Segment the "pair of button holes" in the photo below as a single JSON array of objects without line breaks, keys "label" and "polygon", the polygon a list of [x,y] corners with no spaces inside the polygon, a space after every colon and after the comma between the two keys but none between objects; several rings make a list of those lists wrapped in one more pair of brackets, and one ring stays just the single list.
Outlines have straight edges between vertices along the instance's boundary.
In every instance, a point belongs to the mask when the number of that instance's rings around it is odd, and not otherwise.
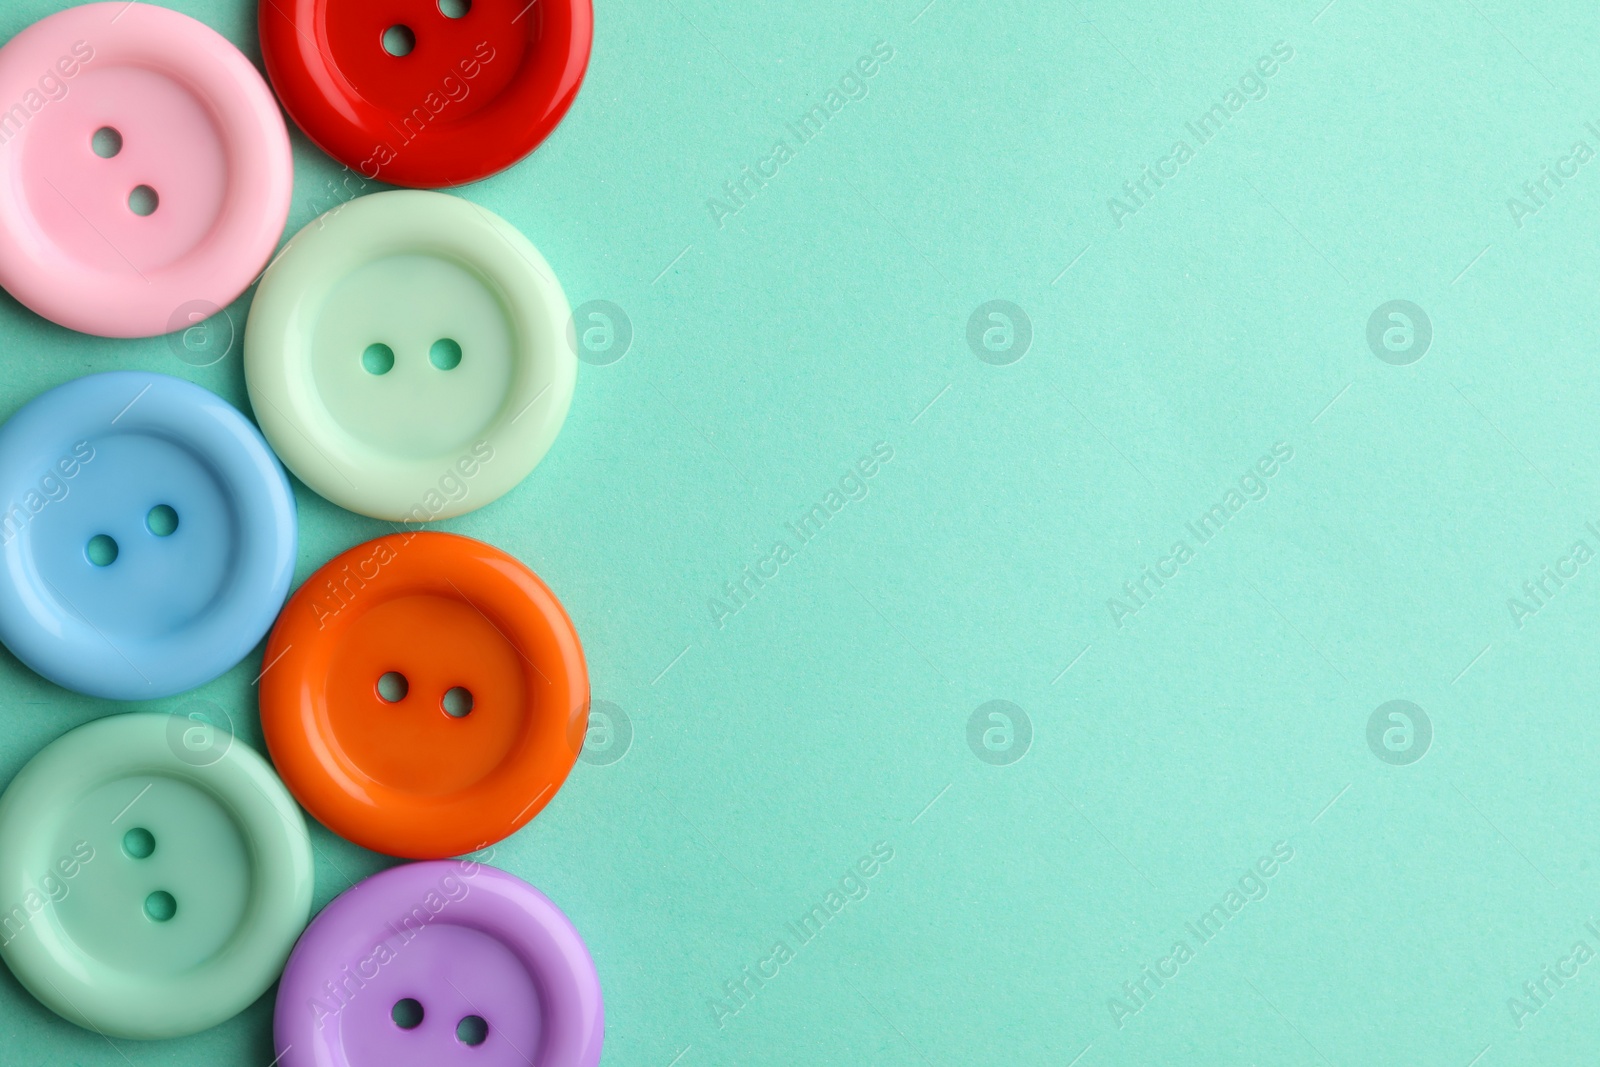
[{"label": "pair of button holes", "polygon": [[[362,367],[371,375],[380,376],[389,372],[395,364],[395,354],[389,345],[375,342],[366,348],[361,358]],[[432,345],[429,352],[429,361],[437,369],[447,371],[455,369],[461,362],[463,353],[459,343],[449,338],[441,338]]]},{"label": "pair of button holes", "polygon": [[[105,160],[119,155],[123,147],[123,138],[119,131],[112,127],[106,126],[96,130],[91,138],[91,147],[95,154]],[[128,207],[134,214],[144,217],[152,215],[159,207],[160,197],[150,185],[141,184],[132,190],[128,199]]]},{"label": "pair of button holes", "polygon": [[[402,24],[396,24],[385,30],[381,37],[382,48],[391,56],[399,58],[409,55],[416,48],[416,36],[411,28]],[[457,19],[465,16],[471,10],[471,0],[438,0],[438,8],[446,18]]]},{"label": "pair of button holes", "polygon": [[[380,699],[387,703],[393,704],[404,700],[409,692],[409,681],[401,672],[389,671],[379,677],[376,687]],[[452,718],[463,718],[472,711],[474,704],[473,694],[466,687],[455,686],[446,691],[441,700],[441,709]]]},{"label": "pair of button holes", "polygon": [[[416,1029],[423,1022],[424,1012],[422,1004],[414,998],[407,997],[396,1002],[391,1011],[391,1017],[397,1026],[408,1031]],[[487,1038],[489,1028],[486,1020],[477,1015],[466,1015],[456,1025],[456,1037],[463,1045],[474,1046],[482,1045]]]},{"label": "pair of button holes", "polygon": [[[119,547],[115,539],[105,534],[97,534],[90,539],[84,552],[90,563],[98,567],[109,567],[119,556]],[[179,521],[176,511],[167,504],[154,506],[147,514],[145,523],[148,530],[157,537],[168,537],[177,530]]]},{"label": "pair of button holes", "polygon": [[[135,827],[125,833],[122,844],[124,854],[134,860],[141,861],[149,858],[156,849],[156,839],[149,830],[142,827]],[[176,915],[177,905],[174,895],[164,890],[155,890],[146,897],[143,907],[145,915],[152,921],[159,923],[170,921]]]}]

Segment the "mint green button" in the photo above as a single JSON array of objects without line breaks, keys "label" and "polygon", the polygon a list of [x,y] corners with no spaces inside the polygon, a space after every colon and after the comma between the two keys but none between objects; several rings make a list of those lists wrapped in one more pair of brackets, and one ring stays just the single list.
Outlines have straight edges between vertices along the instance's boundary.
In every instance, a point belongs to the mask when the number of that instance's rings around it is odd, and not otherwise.
[{"label": "mint green button", "polygon": [[[47,747],[25,766],[0,798],[0,955],[24,987],[48,1007],[74,1023],[114,1037],[150,1039],[188,1035],[229,1019],[262,995],[277,977],[309,915],[313,878],[310,844],[302,815],[266,761],[241,742],[166,714],[116,714],[75,729]],[[196,728],[208,731],[201,746],[193,741]]]},{"label": "mint green button", "polygon": [[566,338],[570,308],[550,266],[527,239],[499,216],[458,197],[426,191],[393,191],[361,197],[329,212],[300,231],[264,276],[252,306],[245,334],[246,379],[257,422],[284,464],[318,494],[352,511],[413,526],[466,513],[500,497],[523,480],[547,452],[566,418],[576,382],[576,357]]}]

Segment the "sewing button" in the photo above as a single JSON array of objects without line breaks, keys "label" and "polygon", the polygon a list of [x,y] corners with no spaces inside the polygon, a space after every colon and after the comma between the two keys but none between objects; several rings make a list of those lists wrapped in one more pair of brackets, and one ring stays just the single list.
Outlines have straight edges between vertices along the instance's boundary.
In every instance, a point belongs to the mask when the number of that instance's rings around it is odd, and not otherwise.
[{"label": "sewing button", "polygon": [[262,727],[270,754],[289,789],[311,814],[336,833],[362,846],[390,855],[426,859],[459,855],[488,845],[516,831],[548,803],[571,769],[586,733],[590,689],[578,636],[556,597],[531,570],[495,547],[456,535],[426,532],[390,535],[353,548],[314,573],[289,600],[267,643],[259,694]]},{"label": "sewing button", "polygon": [[58,685],[95,696],[123,700],[152,699],[196,687],[227,671],[247,655],[269,629],[288,591],[296,555],[295,507],[286,476],[258,432],[238,411],[205,389],[173,377],[141,372],[112,372],[79,378],[34,398],[0,428],[0,640],[25,664]]},{"label": "sewing button", "polygon": [[263,56],[270,79],[293,119],[324,151],[365,178],[414,187],[455,186],[487,177],[524,158],[550,134],[573,103],[588,64],[593,30],[591,0],[479,0],[369,0],[360,4],[327,0],[282,0],[260,5],[259,25]]},{"label": "sewing button", "polygon": [[564,339],[570,312],[564,293],[538,250],[504,220],[460,198],[432,192],[395,191],[358,198],[307,225],[268,271],[256,293],[245,333],[245,374],[254,411],[264,433],[290,470],[315,491],[346,509],[411,526],[458,515],[492,502],[523,480],[548,450],[566,417],[576,381],[576,358]]},{"label": "sewing button", "polygon": [[26,28],[0,49],[0,176],[0,285],[33,311],[71,329],[108,337],[147,337],[187,327],[236,299],[266,263],[288,219],[293,174],[287,130],[270,90],[250,62],[217,32],[178,12],[140,3],[104,2],[63,10]]},{"label": "sewing button", "polygon": [[468,860],[406,864],[372,876],[339,896],[316,917],[295,947],[283,974],[275,1007],[274,1036],[281,1067],[389,1067],[396,1064],[469,1065],[476,1067],[595,1067],[601,1056],[604,1024],[603,998],[594,964],[580,935],[557,906],[535,888],[503,871]]},{"label": "sewing button", "polygon": [[116,1038],[155,1039],[193,1034],[230,1018],[261,996],[276,978],[309,915],[313,882],[311,850],[303,817],[264,759],[226,734],[214,738],[206,761],[179,754],[173,715],[135,713],[108,716],[72,731],[45,748],[21,770],[0,799],[0,954],[22,985],[54,1012],[79,1025]]}]

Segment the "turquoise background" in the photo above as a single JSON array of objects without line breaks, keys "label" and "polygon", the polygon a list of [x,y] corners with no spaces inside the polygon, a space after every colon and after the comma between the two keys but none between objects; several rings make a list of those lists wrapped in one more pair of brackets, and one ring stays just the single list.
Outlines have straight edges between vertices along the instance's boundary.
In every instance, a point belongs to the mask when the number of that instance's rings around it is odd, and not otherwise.
[{"label": "turquoise background", "polygon": [[[1600,962],[1516,1010],[1523,986],[1600,939],[1583,924],[1598,915],[1600,563],[1589,562],[1533,604],[1520,589],[1582,542],[1600,552],[1600,365],[1592,314],[1600,275],[1600,160],[1549,181],[1577,140],[1600,151],[1600,8],[1556,0],[1355,0],[1142,5],[953,0],[788,5],[602,0],[590,75],[568,119],[531,159],[462,193],[511,220],[544,252],[576,305],[606,299],[626,310],[634,338],[620,362],[583,365],[571,417],[547,460],[511,495],[442,527],[493,542],[525,560],[557,590],[584,637],[595,693],[632,721],[632,748],[610,765],[583,762],[541,817],[498,849],[497,862],[548,891],[587,937],[606,991],[608,1064],[656,1067],[769,1064],[1543,1064],[1577,1062],[1600,1042]],[[109,1042],[50,1014],[0,976],[0,1057],[6,1064],[269,1064],[271,995],[230,1023],[178,1043]],[[178,373],[247,406],[238,350],[205,369],[182,362],[165,339],[113,343],[60,330],[1,298],[0,415],[73,376],[123,367]],[[5,778],[69,727],[124,708],[57,690],[0,654]],[[894,457],[730,617],[710,604],[881,441]],[[302,535],[298,576],[384,529],[296,486]],[[1368,345],[1368,318],[1396,298],[1415,302],[1433,326],[1420,360],[1393,366]],[[969,317],[992,298],[1020,306],[1033,332],[1022,358],[997,366],[968,344]],[[390,862],[316,830],[318,905]],[[894,55],[805,145],[788,128],[881,41]],[[339,168],[297,134],[293,231],[333,203]],[[1205,145],[1186,129],[1281,42],[1294,53]],[[806,945],[789,928],[876,846],[893,855]],[[1187,528],[1280,443],[1293,453],[1204,545]],[[253,745],[259,652],[196,695],[222,706]],[[1399,756],[1368,741],[1368,720],[1389,700],[1414,701],[1432,727]],[[172,5],[212,24],[258,61],[252,2],[183,0]],[[782,138],[791,158],[735,213],[707,205]],[[1138,606],[1123,590],[1183,539],[1192,557]],[[1183,139],[1194,154],[1138,204],[1122,190]],[[969,719],[993,699],[1022,709],[990,738],[1003,752],[969,744]],[[791,957],[740,1005],[724,989],[781,942]],[[65,3],[10,0],[0,17],[6,36]],[[1205,943],[1186,927],[1221,903],[1226,924]],[[249,295],[227,317],[242,333]]]}]

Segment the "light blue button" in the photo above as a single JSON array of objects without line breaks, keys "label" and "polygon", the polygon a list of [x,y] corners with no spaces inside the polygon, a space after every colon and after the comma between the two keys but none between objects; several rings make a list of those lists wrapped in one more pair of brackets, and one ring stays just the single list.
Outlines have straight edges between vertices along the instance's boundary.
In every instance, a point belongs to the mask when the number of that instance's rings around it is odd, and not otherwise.
[{"label": "light blue button", "polygon": [[263,637],[286,598],[296,554],[296,509],[284,471],[256,428],[228,403],[203,388],[168,375],[114,371],[74,380],[34,399],[0,428],[0,640],[25,664],[63,687],[100,697],[133,701],[163,697],[204,684],[238,663]]}]

